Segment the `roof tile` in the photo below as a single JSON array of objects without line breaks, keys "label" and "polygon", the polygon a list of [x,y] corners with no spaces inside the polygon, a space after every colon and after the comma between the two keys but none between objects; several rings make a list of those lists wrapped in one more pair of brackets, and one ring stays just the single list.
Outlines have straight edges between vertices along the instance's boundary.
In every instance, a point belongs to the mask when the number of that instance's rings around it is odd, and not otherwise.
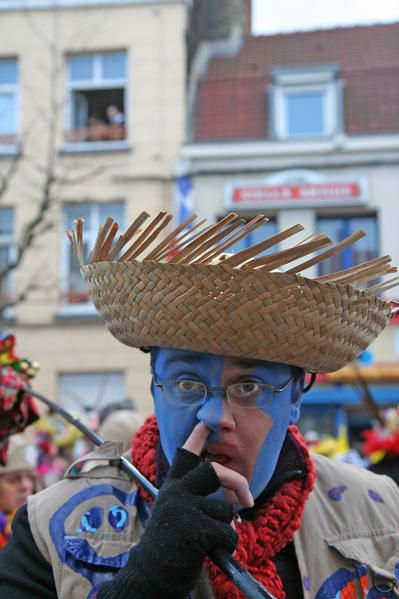
[{"label": "roof tile", "polygon": [[314,66],[319,65],[337,65],[340,70],[340,78],[344,80],[344,117],[346,133],[353,134],[399,131],[399,23],[391,24],[351,27],[267,36],[249,37],[237,55],[231,58],[216,58],[211,61],[206,74],[198,84],[194,125],[194,141],[254,139],[268,137],[268,87],[271,82],[271,69],[277,67]]}]

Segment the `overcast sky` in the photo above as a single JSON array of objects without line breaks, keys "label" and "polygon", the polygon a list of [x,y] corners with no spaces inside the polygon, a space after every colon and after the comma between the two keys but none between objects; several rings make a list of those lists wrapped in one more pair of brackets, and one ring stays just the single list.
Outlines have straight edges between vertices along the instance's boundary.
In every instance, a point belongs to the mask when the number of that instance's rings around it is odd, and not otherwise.
[{"label": "overcast sky", "polygon": [[276,0],[253,0],[253,22],[252,26],[254,35],[263,34],[324,28],[362,24],[390,22],[399,21],[399,0]]}]

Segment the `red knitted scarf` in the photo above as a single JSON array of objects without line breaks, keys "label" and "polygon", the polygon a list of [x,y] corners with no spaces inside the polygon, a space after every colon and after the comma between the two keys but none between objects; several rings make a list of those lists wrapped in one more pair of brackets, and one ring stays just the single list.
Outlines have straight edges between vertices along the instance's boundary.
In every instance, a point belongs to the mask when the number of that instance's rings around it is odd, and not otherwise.
[{"label": "red knitted scarf", "polygon": [[[285,599],[285,594],[280,577],[271,558],[282,549],[292,540],[294,532],[299,528],[304,506],[315,480],[315,469],[303,439],[295,426],[291,426],[290,431],[303,455],[307,471],[306,477],[301,480],[294,480],[284,483],[273,497],[263,506],[259,508],[257,517],[251,521],[243,521],[235,524],[239,539],[238,546],[234,556],[264,587],[278,599]],[[150,416],[134,438],[132,450],[133,462],[145,476],[154,483],[156,474],[156,449],[159,437],[158,425],[155,416]],[[216,565],[207,560],[206,567],[213,591],[217,599],[242,599],[243,595]]]}]

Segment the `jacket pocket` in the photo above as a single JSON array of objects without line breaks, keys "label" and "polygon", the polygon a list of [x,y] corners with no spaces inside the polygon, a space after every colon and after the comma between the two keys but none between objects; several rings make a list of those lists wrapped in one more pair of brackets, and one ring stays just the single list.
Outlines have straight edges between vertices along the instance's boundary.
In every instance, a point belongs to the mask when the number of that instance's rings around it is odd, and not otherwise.
[{"label": "jacket pocket", "polygon": [[378,529],[373,531],[361,532],[353,531],[340,536],[326,539],[328,545],[353,564],[361,584],[361,588],[365,592],[373,590],[372,597],[399,597],[399,531],[395,530]]}]

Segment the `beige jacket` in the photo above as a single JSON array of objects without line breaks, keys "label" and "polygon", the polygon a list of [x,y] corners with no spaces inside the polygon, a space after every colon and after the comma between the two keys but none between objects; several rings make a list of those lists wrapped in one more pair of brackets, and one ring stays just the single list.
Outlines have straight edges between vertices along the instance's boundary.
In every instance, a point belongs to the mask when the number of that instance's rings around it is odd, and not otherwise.
[{"label": "beige jacket", "polygon": [[[314,456],[318,476],[315,489],[307,502],[300,529],[293,535],[305,599],[359,599],[367,596],[368,590],[375,588],[370,597],[399,597],[397,578],[399,578],[399,490],[391,479],[319,456]],[[84,468],[79,470],[72,464],[65,479],[29,499],[28,512],[31,530],[37,546],[47,561],[52,564],[57,594],[60,599],[90,599],[103,581],[111,578],[126,562],[129,550],[140,538],[148,512],[130,478],[117,465],[121,445],[108,443],[84,458]],[[202,581],[194,594],[197,599],[208,599],[212,596],[206,581]]]},{"label": "beige jacket", "polygon": [[[399,489],[390,477],[376,475],[364,469],[358,468],[323,457],[313,455],[317,473],[315,489],[310,495],[301,520],[301,526],[294,536],[294,542],[305,599],[351,599],[367,597],[370,590],[374,587],[373,597],[399,597]],[[385,590],[378,594],[376,587]],[[391,588],[390,595],[385,591]]]}]

